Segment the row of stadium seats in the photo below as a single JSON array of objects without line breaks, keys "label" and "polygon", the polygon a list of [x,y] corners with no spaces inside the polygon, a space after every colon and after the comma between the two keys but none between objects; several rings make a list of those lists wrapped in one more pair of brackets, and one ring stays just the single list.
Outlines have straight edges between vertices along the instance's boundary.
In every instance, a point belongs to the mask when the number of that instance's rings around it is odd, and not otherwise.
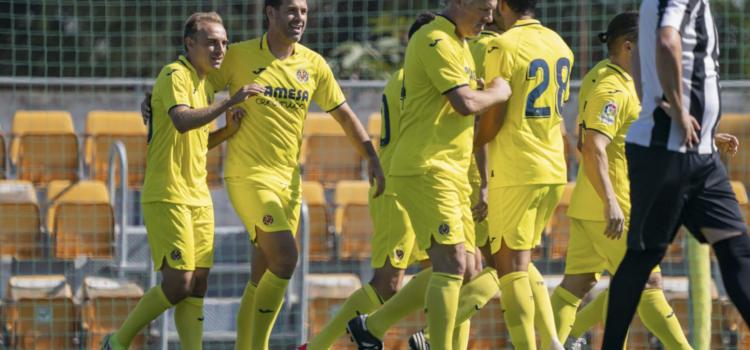
[{"label": "row of stadium seats", "polygon": [[45,257],[45,242],[49,242],[50,258],[60,260],[72,260],[82,256],[98,259],[108,259],[112,257],[114,248],[114,210],[109,197],[109,192],[102,181],[84,181],[54,180],[48,183],[46,194],[46,220],[42,221],[42,212],[32,182],[23,180],[0,180],[0,256],[10,256],[20,260],[39,260]]}]

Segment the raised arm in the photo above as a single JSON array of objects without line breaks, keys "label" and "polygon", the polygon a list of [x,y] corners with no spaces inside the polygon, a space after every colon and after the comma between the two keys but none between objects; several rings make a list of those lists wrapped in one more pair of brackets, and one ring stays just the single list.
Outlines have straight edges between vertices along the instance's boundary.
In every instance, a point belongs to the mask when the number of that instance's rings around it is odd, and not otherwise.
[{"label": "raised arm", "polygon": [[368,163],[368,174],[370,185],[377,185],[376,191],[373,198],[376,198],[382,194],[385,189],[385,178],[379,160],[377,153],[366,131],[355,114],[347,103],[343,103],[341,106],[329,112],[332,116],[341,126],[351,143],[362,157],[366,159]]},{"label": "raised arm", "polygon": [[624,232],[625,217],[619,205],[609,176],[608,159],[606,148],[611,142],[609,137],[595,130],[586,130],[585,137],[585,142],[583,143],[582,150],[584,169],[587,176],[595,190],[604,204],[604,215],[607,223],[604,234],[611,239],[620,239]]},{"label": "raised arm", "polygon": [[252,84],[241,87],[234,95],[229,98],[213,104],[207,107],[198,109],[192,109],[184,105],[180,105],[173,107],[169,110],[169,114],[175,127],[181,134],[186,132],[203,126],[209,123],[225,112],[231,107],[245,101],[249,97],[265,92],[265,87],[259,84]]},{"label": "raised arm", "polygon": [[445,94],[454,109],[462,116],[470,116],[479,115],[485,112],[494,105],[508,100],[511,94],[511,90],[509,84],[503,78],[495,78],[490,83],[485,90],[473,90],[467,86],[460,87],[450,91]]}]

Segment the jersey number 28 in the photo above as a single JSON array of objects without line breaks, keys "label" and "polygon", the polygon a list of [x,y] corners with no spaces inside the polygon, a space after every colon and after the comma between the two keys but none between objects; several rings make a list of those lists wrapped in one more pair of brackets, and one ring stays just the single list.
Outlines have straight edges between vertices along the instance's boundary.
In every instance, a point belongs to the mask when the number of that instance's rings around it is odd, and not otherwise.
[{"label": "jersey number 28", "polygon": [[[526,102],[525,115],[528,118],[549,118],[551,115],[551,107],[534,107],[536,100],[548,89],[550,76],[549,71],[549,67],[546,61],[542,59],[535,59],[530,64],[528,69],[527,80],[535,79],[540,69],[542,70],[543,78],[542,82],[528,94]],[[564,95],[569,83],[570,65],[570,60],[567,58],[559,58],[556,64],[555,71],[556,80],[555,101],[555,105],[557,116],[562,118],[564,99]]]}]

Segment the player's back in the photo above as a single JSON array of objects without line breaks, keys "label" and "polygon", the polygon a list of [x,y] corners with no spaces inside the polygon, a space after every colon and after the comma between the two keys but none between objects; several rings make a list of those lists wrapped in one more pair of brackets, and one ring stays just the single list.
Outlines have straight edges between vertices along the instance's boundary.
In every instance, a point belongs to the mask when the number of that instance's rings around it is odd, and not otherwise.
[{"label": "player's back", "polygon": [[569,77],[573,61],[573,53],[557,33],[544,27],[537,20],[523,20],[517,22],[512,28],[489,43],[485,62],[486,82],[498,77],[504,78],[510,83],[512,95],[506,103],[505,117],[501,130],[490,144],[490,188],[521,185],[566,183],[567,179],[565,157],[560,125],[562,121],[563,106],[569,95]]}]

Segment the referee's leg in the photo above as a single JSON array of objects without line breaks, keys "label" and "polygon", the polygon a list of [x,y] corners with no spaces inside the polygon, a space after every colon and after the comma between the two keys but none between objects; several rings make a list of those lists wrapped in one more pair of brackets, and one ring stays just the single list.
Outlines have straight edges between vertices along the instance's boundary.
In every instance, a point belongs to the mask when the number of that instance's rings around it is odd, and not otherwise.
[{"label": "referee's leg", "polygon": [[702,228],[701,232],[708,242],[712,244],[718,260],[720,269],[727,294],[735,305],[745,321],[750,320],[750,280],[746,277],[750,275],[750,237],[747,232],[719,230],[708,228]]}]

